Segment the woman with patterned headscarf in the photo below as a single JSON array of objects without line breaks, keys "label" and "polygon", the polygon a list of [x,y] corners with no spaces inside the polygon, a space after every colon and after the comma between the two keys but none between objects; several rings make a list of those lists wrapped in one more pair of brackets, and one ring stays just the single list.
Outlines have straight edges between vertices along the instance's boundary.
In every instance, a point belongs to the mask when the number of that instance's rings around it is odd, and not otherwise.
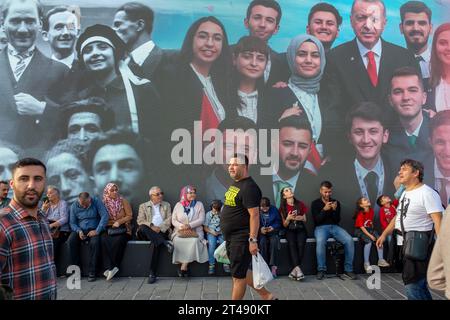
[{"label": "woman with patterned headscarf", "polygon": [[103,202],[108,211],[109,217],[107,228],[107,232],[102,235],[102,248],[106,255],[105,266],[107,270],[103,273],[107,280],[111,280],[118,271],[121,261],[123,257],[127,242],[131,237],[131,230],[132,210],[128,201],[121,196],[117,185],[113,183],[108,183],[104,189],[103,194]]},{"label": "woman with patterned headscarf", "polygon": [[174,247],[172,262],[176,264],[182,263],[178,275],[181,277],[188,277],[188,263],[195,261],[202,263],[208,261],[208,253],[206,243],[204,239],[203,225],[205,218],[205,211],[202,203],[196,200],[196,188],[189,185],[183,188],[180,193],[180,200],[175,206],[172,215],[172,223],[174,226],[174,231],[172,235],[172,239]]}]

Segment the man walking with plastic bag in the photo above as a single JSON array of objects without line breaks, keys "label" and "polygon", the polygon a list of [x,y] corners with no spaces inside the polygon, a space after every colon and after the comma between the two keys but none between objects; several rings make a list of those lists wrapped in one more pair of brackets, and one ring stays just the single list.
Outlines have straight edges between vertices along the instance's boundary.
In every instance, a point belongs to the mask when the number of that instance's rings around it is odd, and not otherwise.
[{"label": "man walking with plastic bag", "polygon": [[232,284],[232,300],[241,300],[244,296],[247,285],[255,289],[262,299],[267,300],[274,300],[274,295],[263,287],[258,289],[254,287],[252,273],[249,269],[253,256],[258,254],[258,243],[257,238],[259,227],[259,209],[260,201],[262,196],[260,188],[248,174],[248,160],[247,156],[239,154],[235,154],[230,160],[228,169],[230,176],[234,181],[225,194],[225,202],[221,214],[221,229],[226,243],[227,255],[229,258],[231,266]]}]

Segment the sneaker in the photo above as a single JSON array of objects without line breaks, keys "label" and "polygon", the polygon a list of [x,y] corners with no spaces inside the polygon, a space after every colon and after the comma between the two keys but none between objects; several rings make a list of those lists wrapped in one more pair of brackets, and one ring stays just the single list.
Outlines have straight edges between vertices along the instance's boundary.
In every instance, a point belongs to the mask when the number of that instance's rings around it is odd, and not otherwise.
[{"label": "sneaker", "polygon": [[345,271],[344,273],[344,277],[345,276],[351,280],[356,280],[357,278],[356,274],[352,272],[349,272]]},{"label": "sneaker", "polygon": [[92,282],[96,281],[96,277],[95,274],[89,274],[88,276],[88,280],[86,281],[91,282]]},{"label": "sneaker", "polygon": [[228,264],[223,264],[223,269],[225,273],[230,273],[230,265]]},{"label": "sneaker", "polygon": [[271,272],[274,279],[275,278],[277,277],[277,266],[272,266],[271,268]]},{"label": "sneaker", "polygon": [[215,266],[214,264],[210,264],[208,270],[208,275],[214,275],[215,273]]},{"label": "sneaker", "polygon": [[115,267],[110,271],[109,270],[108,275],[106,280],[108,281],[112,279],[117,273],[120,270],[116,267]]},{"label": "sneaker", "polygon": [[371,267],[370,263],[366,262],[364,264],[364,269],[366,273],[371,274],[372,274],[372,270],[373,270]]},{"label": "sneaker", "polygon": [[148,284],[152,284],[156,282],[156,275],[152,272],[151,272],[148,278],[147,282]]},{"label": "sneaker", "polygon": [[110,271],[111,270],[107,270],[102,274],[106,277],[104,278],[107,278]]},{"label": "sneaker", "polygon": [[304,279],[305,278],[304,274],[300,268],[298,268],[297,276],[296,280],[299,281]]},{"label": "sneaker", "polygon": [[390,267],[390,264],[384,259],[379,259],[377,265],[380,267]]},{"label": "sneaker", "polygon": [[318,271],[316,277],[318,280],[323,280],[325,276],[325,272],[323,271]]}]

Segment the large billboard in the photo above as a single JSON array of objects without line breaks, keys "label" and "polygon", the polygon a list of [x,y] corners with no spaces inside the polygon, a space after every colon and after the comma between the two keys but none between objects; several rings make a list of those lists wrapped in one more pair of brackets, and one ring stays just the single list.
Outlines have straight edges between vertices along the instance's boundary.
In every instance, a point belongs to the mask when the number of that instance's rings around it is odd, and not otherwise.
[{"label": "large billboard", "polygon": [[[230,184],[226,163],[231,154],[240,150],[250,158],[250,172],[265,195],[275,204],[279,204],[281,187],[288,185],[294,189],[295,196],[308,206],[319,196],[320,181],[329,180],[335,185],[333,197],[341,201],[341,225],[353,232],[355,202],[361,196],[368,197],[377,210],[376,198],[384,194],[394,198],[394,181],[401,160],[409,157],[425,164],[425,182],[445,195],[448,187],[441,181],[450,175],[449,152],[444,145],[450,144],[450,117],[444,111],[450,109],[450,85],[449,38],[450,4],[446,1],[424,1],[432,13],[431,24],[425,11],[401,17],[400,8],[406,1],[367,2],[361,1],[352,9],[352,0],[332,1],[337,13],[321,8],[325,15],[308,14],[319,1],[279,0],[280,9],[262,6],[248,13],[249,1],[163,0],[138,1],[154,9],[155,15],[150,37],[154,41],[139,52],[132,52],[151,39],[141,30],[149,23],[128,17],[120,8],[126,1],[53,1],[42,1],[45,13],[59,5],[68,5],[77,19],[62,26],[67,31],[59,33],[51,22],[19,25],[7,16],[3,23],[5,48],[0,52],[0,180],[11,179],[10,165],[22,157],[32,156],[43,160],[48,168],[48,183],[59,187],[64,199],[72,203],[82,190],[101,196],[107,182],[116,182],[123,196],[131,202],[136,216],[139,204],[148,200],[149,187],[160,186],[172,206],[178,201],[180,189],[187,184],[194,185],[205,208],[214,199],[222,199]],[[125,44],[125,48],[105,29],[94,24],[111,25]],[[62,52],[71,52],[66,58],[57,55]],[[150,51],[152,63],[145,64]],[[432,42],[437,29],[440,37]],[[312,232],[312,218],[307,226]]]}]

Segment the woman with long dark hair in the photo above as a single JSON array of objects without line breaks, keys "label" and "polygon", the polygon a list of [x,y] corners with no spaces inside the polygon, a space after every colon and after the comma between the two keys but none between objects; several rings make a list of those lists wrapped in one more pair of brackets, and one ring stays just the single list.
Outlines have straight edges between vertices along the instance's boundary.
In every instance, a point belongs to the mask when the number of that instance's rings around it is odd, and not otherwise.
[{"label": "woman with long dark hair", "polygon": [[307,238],[306,225],[306,213],[308,209],[303,202],[295,198],[292,188],[288,186],[281,188],[281,202],[279,210],[282,220],[282,224],[286,229],[286,238],[288,243],[291,262],[294,267],[288,276],[292,279],[299,281],[305,278],[300,266],[303,258]]},{"label": "woman with long dark hair", "polygon": [[444,23],[437,28],[434,34],[432,45],[431,57],[430,62],[431,74],[430,83],[431,89],[429,93],[427,102],[430,107],[434,108],[437,112],[450,109],[450,23]]}]

